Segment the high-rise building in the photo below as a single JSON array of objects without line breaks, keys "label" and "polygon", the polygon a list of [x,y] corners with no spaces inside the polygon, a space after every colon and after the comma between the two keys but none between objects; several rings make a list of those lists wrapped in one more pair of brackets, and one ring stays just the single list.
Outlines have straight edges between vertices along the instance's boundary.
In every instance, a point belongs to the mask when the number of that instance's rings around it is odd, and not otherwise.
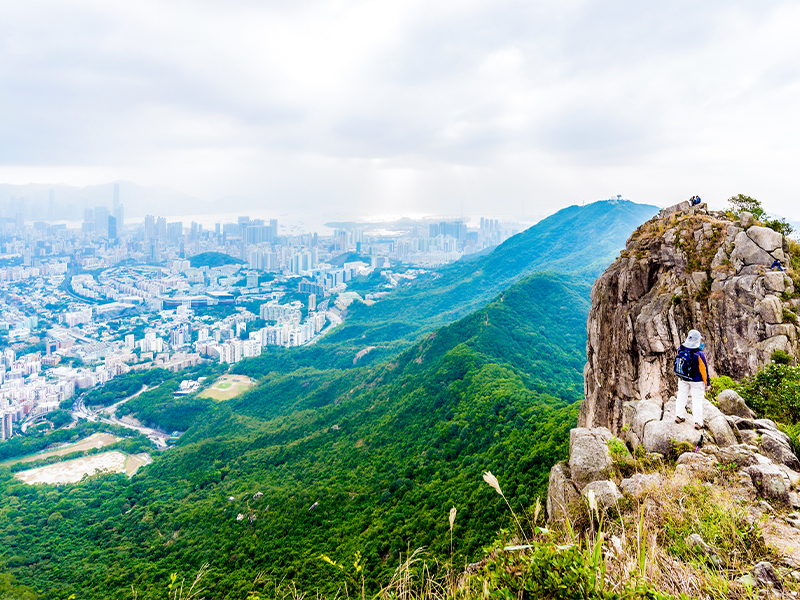
[{"label": "high-rise building", "polygon": [[156,224],[156,237],[162,240],[166,239],[167,235],[167,223],[165,217],[158,217]]},{"label": "high-rise building", "polygon": [[156,223],[154,215],[146,215],[144,222],[144,232],[145,240],[149,241],[157,238]]},{"label": "high-rise building", "polygon": [[107,218],[107,237],[111,240],[116,240],[118,236],[117,227],[117,219],[113,216],[109,215]]},{"label": "high-rise building", "polygon": [[108,208],[104,206],[100,206],[94,208],[94,230],[100,235],[107,234],[108,226],[108,219],[110,215]]}]

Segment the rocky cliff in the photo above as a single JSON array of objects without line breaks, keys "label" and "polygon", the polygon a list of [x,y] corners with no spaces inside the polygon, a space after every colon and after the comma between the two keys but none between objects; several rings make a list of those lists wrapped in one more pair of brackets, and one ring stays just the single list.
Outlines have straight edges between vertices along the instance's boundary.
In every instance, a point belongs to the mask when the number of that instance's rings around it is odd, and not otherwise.
[{"label": "rocky cliff", "polygon": [[793,281],[788,273],[769,268],[776,259],[788,266],[789,241],[774,230],[756,224],[747,212],[738,221],[720,212],[708,211],[704,205],[692,208],[683,203],[665,210],[635,230],[620,256],[595,283],[591,294],[592,305],[588,321],[587,361],[584,372],[585,396],[579,415],[579,427],[605,427],[620,438],[625,431],[632,447],[643,440],[631,428],[636,411],[625,408],[630,402],[647,401],[663,416],[665,404],[678,387],[672,366],[675,352],[692,327],[702,332],[712,376],[726,375],[736,379],[752,374],[769,360],[776,349],[798,356],[797,310],[799,281]]}]

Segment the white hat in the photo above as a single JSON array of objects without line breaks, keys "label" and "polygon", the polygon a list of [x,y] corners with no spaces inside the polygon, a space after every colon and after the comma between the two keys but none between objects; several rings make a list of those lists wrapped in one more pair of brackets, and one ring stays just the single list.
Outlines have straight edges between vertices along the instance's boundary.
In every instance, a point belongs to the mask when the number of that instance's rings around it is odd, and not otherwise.
[{"label": "white hat", "polygon": [[701,342],[702,336],[700,332],[696,330],[692,329],[688,334],[685,341],[683,345],[688,349],[695,349],[699,348]]}]

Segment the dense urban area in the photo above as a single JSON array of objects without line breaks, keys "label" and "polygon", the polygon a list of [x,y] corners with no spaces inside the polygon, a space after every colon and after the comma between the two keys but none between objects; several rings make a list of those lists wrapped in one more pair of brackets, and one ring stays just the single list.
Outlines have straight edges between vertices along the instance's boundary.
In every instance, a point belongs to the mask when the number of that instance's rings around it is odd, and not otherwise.
[{"label": "dense urban area", "polygon": [[[469,229],[464,221],[412,222],[392,231],[370,232],[356,226],[332,228],[333,235],[281,235],[277,219],[263,220],[242,216],[232,223],[217,222],[213,230],[197,223],[169,222],[165,217],[149,215],[134,224],[126,224],[117,183],[107,205],[84,209],[83,222],[68,224],[51,190],[47,205],[13,197],[6,201],[0,240],[0,339],[0,440],[7,440],[54,411],[71,410],[73,419],[98,417],[80,401],[82,393],[129,371],[159,368],[174,372],[206,362],[231,363],[259,355],[266,345],[293,347],[311,344],[343,320],[351,302],[375,303],[391,289],[429,269],[494,246],[517,232],[491,219],[481,219],[479,228]],[[199,382],[187,381],[176,394],[191,394]],[[163,432],[149,431],[162,446],[168,438]]]}]

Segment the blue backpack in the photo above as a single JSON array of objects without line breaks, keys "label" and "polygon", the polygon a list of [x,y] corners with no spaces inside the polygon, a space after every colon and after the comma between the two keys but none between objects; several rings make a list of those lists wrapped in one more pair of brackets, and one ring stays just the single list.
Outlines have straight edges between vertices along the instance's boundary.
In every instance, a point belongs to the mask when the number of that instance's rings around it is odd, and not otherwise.
[{"label": "blue backpack", "polygon": [[675,357],[674,366],[674,371],[678,378],[690,382],[694,381],[698,373],[698,369],[697,358],[694,350],[686,348],[682,346]]}]

